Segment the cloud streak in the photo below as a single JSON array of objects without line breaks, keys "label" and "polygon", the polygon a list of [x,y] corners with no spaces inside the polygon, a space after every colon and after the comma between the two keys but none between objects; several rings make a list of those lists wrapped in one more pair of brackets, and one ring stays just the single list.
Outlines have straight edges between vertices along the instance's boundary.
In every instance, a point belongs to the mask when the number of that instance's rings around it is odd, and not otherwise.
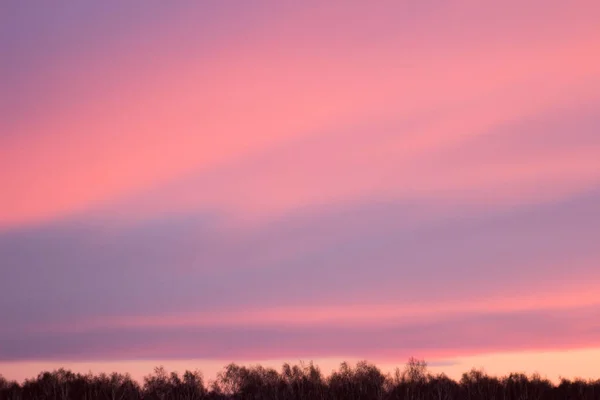
[{"label": "cloud streak", "polygon": [[334,324],[302,327],[255,326],[209,327],[184,327],[100,328],[94,331],[59,335],[50,333],[4,338],[0,357],[3,361],[48,359],[77,360],[92,358],[102,360],[121,359],[234,358],[246,360],[296,357],[333,356],[366,357],[380,361],[391,361],[406,358],[412,355],[443,357],[463,356],[475,353],[509,350],[542,350],[562,348],[577,348],[598,346],[599,325],[595,322],[600,314],[600,307],[595,306],[557,311],[531,311],[508,313],[476,313],[421,322],[400,324],[388,323],[382,326],[376,323],[343,328]]},{"label": "cloud streak", "polygon": [[[551,320],[547,313],[562,313],[564,319],[579,313],[578,308],[595,305],[599,300],[586,282],[598,279],[594,261],[598,256],[594,235],[598,228],[598,192],[594,191],[565,201],[496,212],[482,211],[449,215],[438,221],[421,222],[413,213],[412,225],[402,204],[359,206],[340,212],[340,208],[289,217],[257,231],[229,236],[209,218],[170,219],[125,227],[79,225],[51,226],[15,233],[4,233],[0,239],[0,254],[8,269],[0,291],[5,308],[1,316],[9,328],[2,347],[18,349],[17,335],[53,335],[58,340],[74,335],[93,349],[92,338],[104,331],[131,332],[131,337],[140,336],[141,351],[135,357],[159,357],[153,351],[155,344],[144,345],[142,331],[167,338],[178,335],[177,330],[194,332],[235,331],[240,335],[247,329],[259,332],[267,325],[275,332],[285,331],[294,336],[313,326],[311,335],[317,335],[320,329],[368,336],[359,327],[364,324],[387,327],[397,320],[428,333],[428,326],[449,318],[456,318],[456,330],[462,317],[476,319],[464,328],[479,336],[491,322],[483,313],[486,309],[499,318],[514,318],[512,329],[520,329],[516,321],[522,313],[539,313],[542,322]],[[522,348],[520,338],[499,345],[501,349]],[[356,352],[376,355],[379,350],[360,347]],[[28,342],[32,349],[56,346],[33,342]],[[533,302],[528,292],[532,286],[539,299]],[[516,296],[515,301],[508,303],[499,296]],[[491,336],[489,350],[499,350]],[[556,345],[568,345],[566,341],[557,340]],[[594,329],[592,322],[581,329]],[[289,356],[285,352],[272,357]],[[52,333],[57,326],[64,330]],[[486,322],[480,326],[477,318]]]}]

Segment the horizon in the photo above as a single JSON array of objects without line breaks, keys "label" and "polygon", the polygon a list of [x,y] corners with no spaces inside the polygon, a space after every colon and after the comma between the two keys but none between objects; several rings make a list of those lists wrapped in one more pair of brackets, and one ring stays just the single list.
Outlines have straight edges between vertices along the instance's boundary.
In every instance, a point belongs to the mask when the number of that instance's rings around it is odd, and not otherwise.
[{"label": "horizon", "polygon": [[[324,376],[329,376],[331,372],[338,370],[341,363],[347,363],[352,366],[361,361],[366,361],[380,369],[383,374],[393,374],[397,368],[402,369],[408,362],[374,362],[358,358],[332,357],[328,358],[300,359],[296,360],[290,359],[224,360],[190,359],[168,360],[101,360],[79,361],[60,360],[5,362],[0,361],[0,376],[21,383],[46,371],[50,372],[62,368],[78,373],[109,374],[113,372],[130,375],[133,380],[140,383],[158,367],[163,367],[169,372],[201,371],[206,383],[214,381],[227,365],[232,364],[249,367],[259,365],[280,371],[282,364],[298,365],[302,363],[312,363],[320,369]],[[570,380],[583,379],[600,380],[600,373],[596,364],[588,360],[597,360],[600,355],[600,348],[575,348],[575,349],[543,351],[502,352],[431,360],[422,359],[427,363],[427,370],[433,374],[443,374],[458,382],[463,374],[475,369],[496,377],[503,377],[513,373],[523,373],[528,376],[539,375],[556,385],[564,378]]]},{"label": "horizon", "polygon": [[283,364],[280,371],[260,365],[247,367],[234,364],[225,366],[215,380],[206,380],[200,370],[187,370],[182,374],[169,371],[163,367],[157,367],[140,382],[133,381],[129,374],[114,373],[97,375],[76,373],[63,369],[41,373],[35,378],[27,380],[21,384],[10,382],[0,376],[0,396],[17,399],[42,397],[69,398],[167,399],[172,398],[224,400],[265,398],[276,399],[329,399],[352,398],[357,400],[430,398],[486,400],[492,398],[517,399],[532,397],[539,399],[576,398],[595,399],[600,388],[600,379],[592,380],[578,379],[574,380],[562,379],[556,384],[537,374],[530,375],[515,373],[498,377],[477,369],[472,369],[462,375],[460,379],[454,380],[442,373],[435,374],[428,369],[425,361],[411,357],[402,369],[398,368],[391,374],[385,374],[376,366],[363,360],[353,365],[345,362],[329,374],[324,374],[319,366],[312,363]]},{"label": "horizon", "polygon": [[[70,371],[84,375],[89,374],[96,376],[104,374],[109,375],[115,373],[127,376],[139,384],[143,385],[146,378],[155,374],[156,370],[160,368],[169,374],[173,372],[181,376],[187,371],[199,373],[208,389],[230,365],[234,365],[246,368],[262,367],[280,372],[285,365],[305,367],[311,365],[319,369],[324,379],[330,378],[334,373],[338,372],[343,364],[353,369],[362,363],[378,368],[383,375],[390,379],[406,370],[412,361],[424,364],[425,368],[423,372],[432,377],[443,375],[459,383],[463,376],[474,371],[481,372],[486,375],[500,379],[516,374],[524,374],[529,378],[538,377],[547,381],[554,385],[558,385],[564,380],[574,382],[580,380],[588,382],[600,382],[600,372],[594,377],[585,377],[576,373],[569,376],[562,375],[556,365],[553,373],[548,374],[540,373],[538,369],[529,367],[510,369],[510,363],[517,361],[521,353],[505,354],[507,353],[469,357],[462,360],[442,360],[432,363],[412,357],[404,363],[396,364],[377,364],[364,360],[321,359],[316,361],[310,360],[300,360],[293,362],[282,360],[264,360],[257,362],[227,362],[215,360],[198,360],[198,364],[205,365],[206,369],[196,368],[194,363],[187,360],[136,361],[102,362],[87,363],[73,362],[57,367],[55,362],[32,363],[40,369],[37,374],[11,378],[0,371],[0,378],[22,384],[47,372],[53,373],[60,370]],[[492,372],[488,371],[483,365],[477,365],[476,361],[488,358],[497,362],[498,358],[504,359],[503,367],[497,368]],[[550,359],[560,353],[564,357],[568,352],[543,352],[541,356],[536,354],[540,360],[545,356]],[[141,363],[148,367],[147,372],[135,369]],[[470,368],[465,362],[476,362]],[[600,354],[600,348],[593,351],[595,355]],[[575,350],[574,353],[581,353],[581,350]],[[18,366],[18,362],[11,365]],[[29,364],[27,370],[32,369]],[[134,370],[127,370],[133,366]]]}]

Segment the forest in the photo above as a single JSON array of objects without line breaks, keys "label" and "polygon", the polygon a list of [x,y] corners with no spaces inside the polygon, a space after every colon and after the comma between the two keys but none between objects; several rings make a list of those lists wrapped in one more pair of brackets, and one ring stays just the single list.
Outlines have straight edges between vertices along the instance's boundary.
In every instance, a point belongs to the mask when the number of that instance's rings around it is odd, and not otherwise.
[{"label": "forest", "polygon": [[260,366],[241,366],[233,363],[224,368],[214,380],[206,383],[200,371],[186,371],[181,375],[175,372],[168,372],[162,367],[157,368],[141,382],[136,382],[127,374],[82,374],[60,369],[50,372],[42,372],[36,377],[20,382],[8,381],[0,375],[0,400],[94,400],[98,399],[115,400],[199,400],[404,400],[543,400],[600,399],[600,380],[562,379],[556,384],[536,374],[513,373],[502,377],[490,376],[481,370],[474,369],[463,374],[458,381],[441,374],[433,374],[428,371],[426,362],[411,358],[403,369],[397,368],[394,373],[383,374],[375,365],[362,361],[353,366],[345,363],[326,377],[314,363],[301,363],[297,365],[284,364],[280,371]]}]

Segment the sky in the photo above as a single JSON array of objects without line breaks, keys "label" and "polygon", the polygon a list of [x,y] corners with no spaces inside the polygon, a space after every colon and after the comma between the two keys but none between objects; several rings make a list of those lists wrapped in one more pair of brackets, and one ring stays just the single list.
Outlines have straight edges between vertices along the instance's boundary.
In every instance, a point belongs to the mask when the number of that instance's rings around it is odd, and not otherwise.
[{"label": "sky", "polygon": [[385,369],[414,357],[426,359],[433,369],[455,376],[476,366],[497,374],[520,371],[548,376],[598,378],[597,361],[600,354],[600,80],[600,3],[596,1],[508,0],[502,2],[460,1],[215,1],[6,1],[0,7],[0,375],[20,380],[63,365],[81,372],[118,370],[139,378],[160,364],[179,370],[200,368],[209,376],[229,362],[278,366],[284,361],[315,360],[326,372],[343,360],[370,360]]}]

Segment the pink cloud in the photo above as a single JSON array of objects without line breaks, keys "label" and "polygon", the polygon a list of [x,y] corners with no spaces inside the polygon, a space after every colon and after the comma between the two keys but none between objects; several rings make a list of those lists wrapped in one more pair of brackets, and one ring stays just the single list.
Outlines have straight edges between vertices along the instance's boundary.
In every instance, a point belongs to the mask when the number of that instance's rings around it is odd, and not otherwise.
[{"label": "pink cloud", "polygon": [[[12,134],[2,140],[3,180],[6,193],[0,206],[5,225],[80,211],[173,178],[197,168],[203,169],[319,131],[344,129],[374,119],[405,118],[449,107],[456,115],[420,134],[422,143],[438,144],[466,134],[481,125],[488,126],[529,113],[552,103],[551,99],[572,98],[597,91],[600,61],[593,51],[599,39],[590,32],[566,30],[568,34],[557,41],[531,39],[531,47],[514,48],[510,41],[490,49],[487,42],[466,37],[457,32],[454,40],[461,44],[460,50],[449,52],[435,42],[393,33],[383,47],[367,51],[370,56],[358,59],[343,46],[336,47],[324,57],[311,57],[311,48],[302,45],[308,38],[295,35],[295,29],[305,28],[302,13],[288,23],[292,28],[284,48],[279,39],[263,34],[210,56],[177,54],[155,65],[147,63],[157,49],[141,46],[139,59],[132,59],[127,54],[130,48],[103,48],[91,60],[79,54],[51,74],[58,97],[62,86],[72,91],[53,114],[32,115],[12,127]],[[294,193],[270,193],[263,197],[295,197]],[[341,191],[340,196],[359,194],[366,189]],[[389,161],[403,155],[389,153],[382,158]],[[405,147],[404,140],[398,140],[391,148]],[[172,35],[181,34],[173,21]],[[274,23],[269,29],[282,29],[278,23]],[[404,41],[413,45],[398,48]],[[360,7],[347,12],[364,12]]]},{"label": "pink cloud", "polygon": [[498,351],[568,349],[598,346],[597,305],[592,307],[512,312],[490,312],[450,316],[428,321],[408,321],[404,323],[384,324],[373,323],[342,326],[333,323],[326,326],[287,327],[274,325],[262,327],[234,327],[218,326],[213,328],[191,327],[118,328],[102,327],[90,332],[57,335],[48,333],[7,337],[2,340],[7,346],[1,350],[0,357],[4,360],[56,359],[87,360],[133,359],[232,358],[249,360],[268,359],[285,359],[291,357],[356,357],[389,362],[406,359],[412,355],[432,359],[453,357]]}]

